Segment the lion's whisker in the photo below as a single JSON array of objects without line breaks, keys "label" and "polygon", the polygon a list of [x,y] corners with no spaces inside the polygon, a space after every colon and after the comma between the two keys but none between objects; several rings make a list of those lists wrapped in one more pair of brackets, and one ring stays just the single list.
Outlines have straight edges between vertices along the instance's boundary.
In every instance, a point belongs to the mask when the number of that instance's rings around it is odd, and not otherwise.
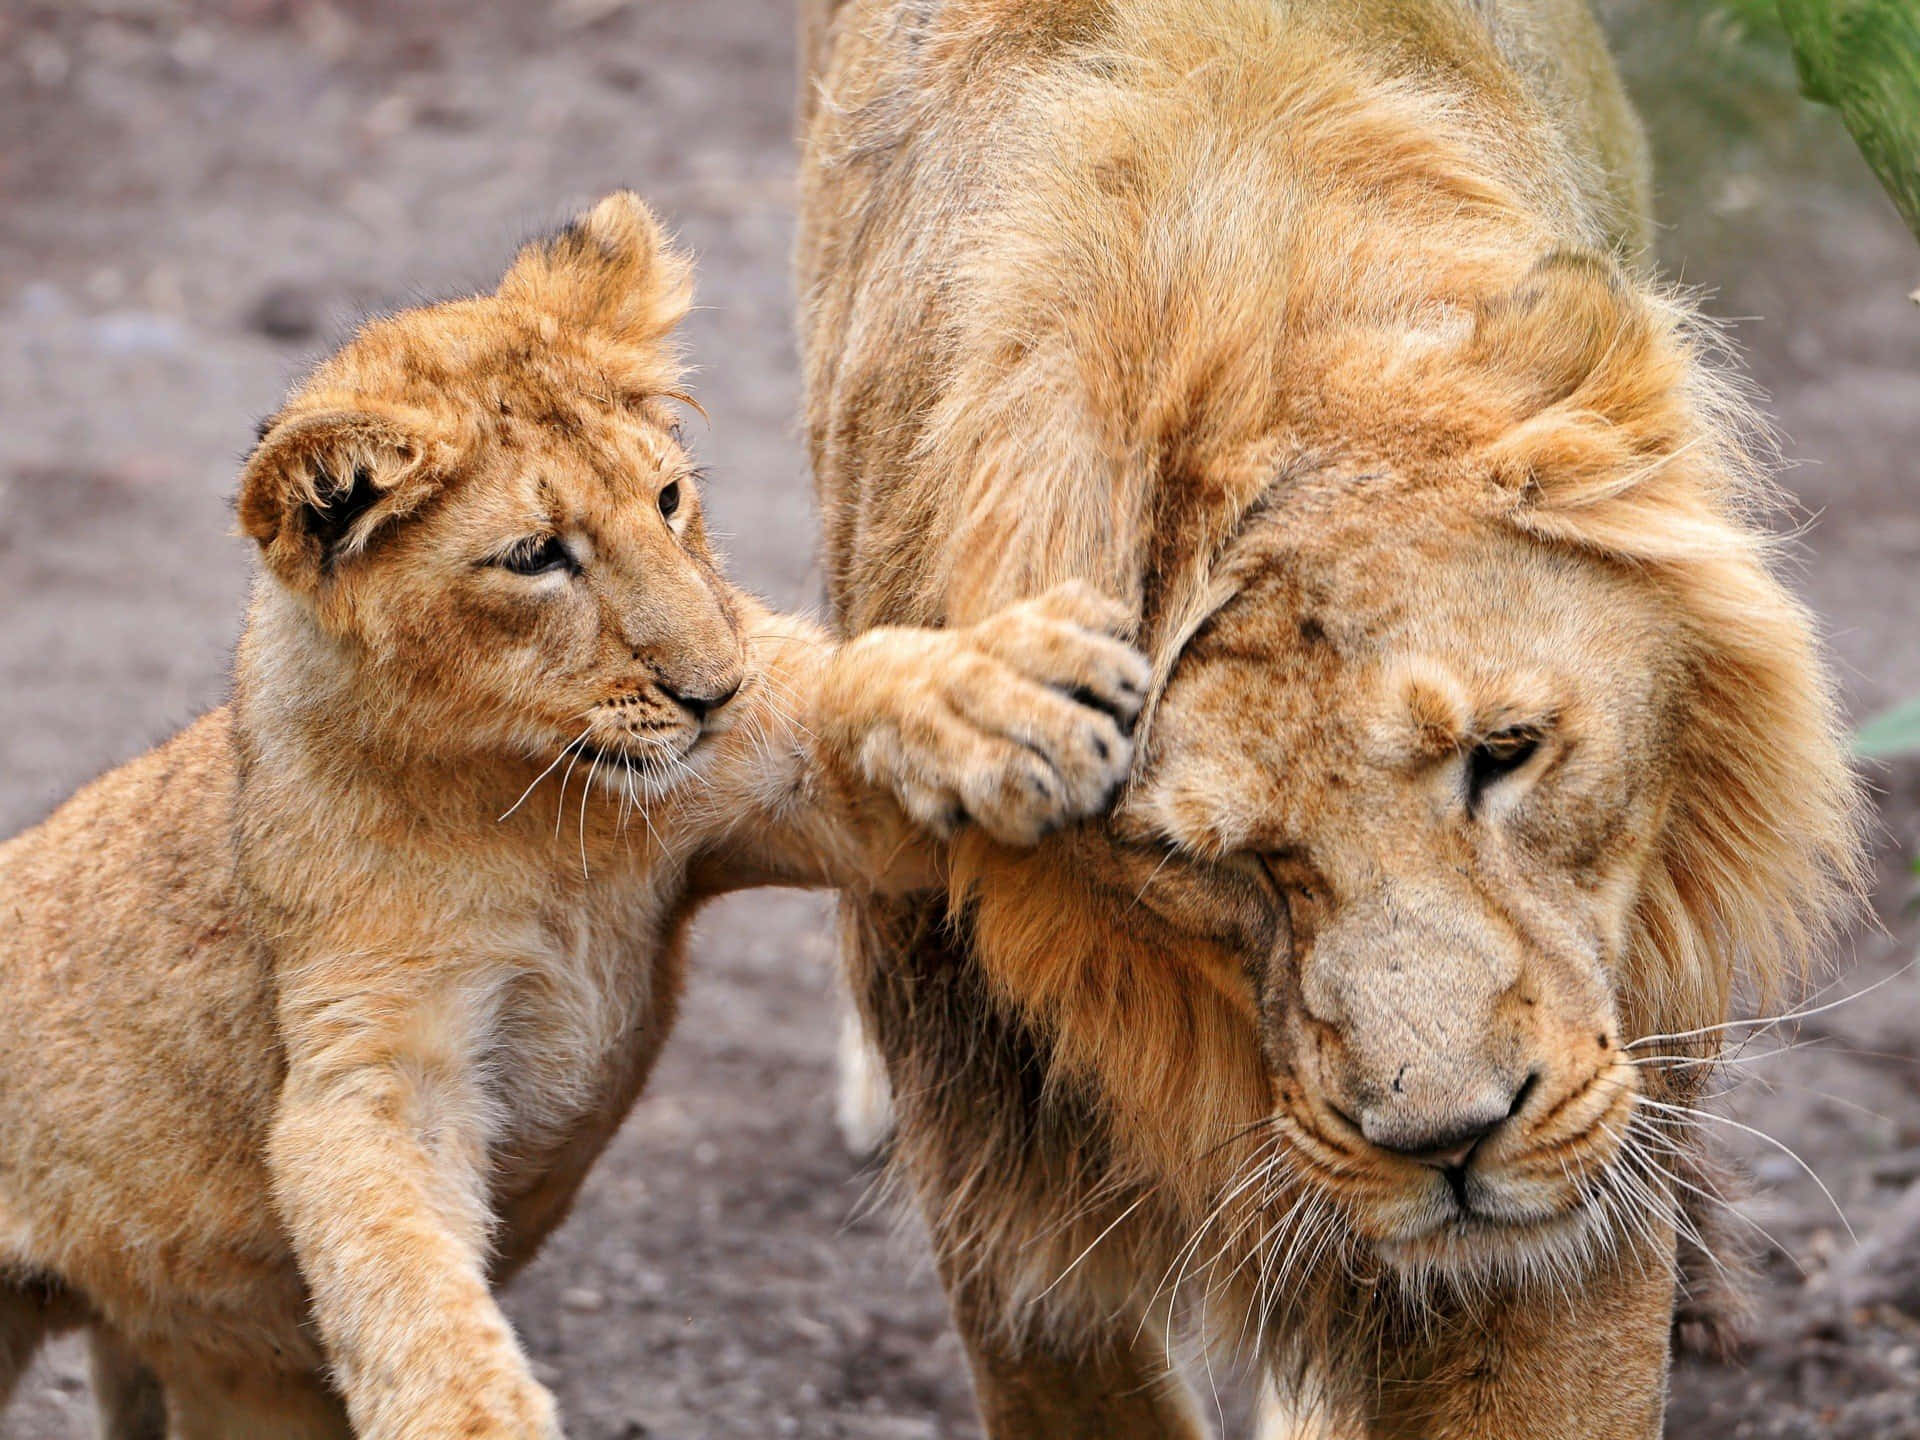
[{"label": "lion's whisker", "polygon": [[1775,1147],[1785,1155],[1813,1181],[1841,1221],[1850,1238],[1857,1243],[1857,1237],[1844,1211],[1826,1184],[1812,1167],[1794,1150],[1784,1142],[1750,1125],[1710,1111],[1653,1100],[1643,1096],[1639,1103],[1678,1116],[1711,1120],[1743,1132]]},{"label": "lion's whisker", "polygon": [[1714,1067],[1748,1065],[1813,1048],[1828,1048],[1817,1039],[1809,1042],[1795,1042],[1750,1054],[1695,1056],[1680,1054],[1664,1054],[1622,1057],[1623,1063],[1638,1066],[1673,1066]]},{"label": "lion's whisker", "polygon": [[[1698,1244],[1702,1241],[1670,1194],[1662,1196],[1648,1178],[1629,1164],[1617,1162],[1606,1170],[1603,1182],[1618,1186],[1636,1232],[1655,1253],[1661,1248],[1659,1238],[1651,1228],[1652,1222],[1663,1222],[1677,1233]],[[1599,1127],[1621,1147],[1621,1161],[1634,1158],[1634,1149],[1626,1139],[1602,1121]]]},{"label": "lion's whisker", "polygon": [[1172,1277],[1168,1321],[1171,1328],[1173,1311],[1186,1266],[1192,1255],[1203,1242],[1209,1228],[1224,1208],[1251,1183],[1259,1178],[1259,1171],[1253,1168],[1244,1180],[1240,1179],[1241,1171],[1250,1169],[1248,1161],[1242,1161],[1229,1177],[1229,1187],[1208,1213],[1194,1228],[1187,1239],[1179,1246],[1151,1295],[1143,1312],[1141,1324],[1142,1330]]},{"label": "lion's whisker", "polygon": [[1147,891],[1159,875],[1175,856],[1175,851],[1170,845],[1161,860],[1150,873],[1129,906],[1129,910],[1141,904]]},{"label": "lion's whisker", "polygon": [[1874,983],[1828,1002],[1770,1017],[1754,1017],[1701,1027],[1696,1029],[1643,1036],[1626,1043],[1623,1048],[1629,1050],[1653,1043],[1689,1039],[1754,1026],[1770,1029],[1778,1025],[1796,1022],[1837,1009],[1867,996],[1908,974],[1920,963],[1919,957]]},{"label": "lion's whisker", "polygon": [[1082,1249],[1059,1275],[1034,1297],[1034,1303],[1044,1299],[1063,1283],[1097,1246],[1148,1199],[1148,1193],[1143,1193],[1130,1204],[1113,1220],[1107,1225]]},{"label": "lion's whisker", "polygon": [[[1659,1166],[1666,1182],[1721,1208],[1727,1213],[1753,1229],[1775,1250],[1786,1258],[1804,1278],[1808,1273],[1793,1252],[1749,1214],[1723,1197]],[[1645,1157],[1648,1163],[1658,1165],[1650,1154]]]}]

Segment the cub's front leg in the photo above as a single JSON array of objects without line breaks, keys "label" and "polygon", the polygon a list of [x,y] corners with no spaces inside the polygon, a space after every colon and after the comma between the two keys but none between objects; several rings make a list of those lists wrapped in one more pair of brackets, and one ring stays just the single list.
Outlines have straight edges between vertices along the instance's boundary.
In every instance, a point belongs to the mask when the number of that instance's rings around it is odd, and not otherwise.
[{"label": "cub's front leg", "polygon": [[1119,638],[1131,624],[1130,611],[1086,585],[1075,581],[967,627],[945,630],[876,629],[842,646],[828,666],[814,709],[815,731],[823,747],[873,785],[889,791],[912,819],[945,837],[970,820],[1005,844],[1026,846],[1064,825],[1105,811],[1124,782],[1131,763],[1130,729],[1144,702],[1150,674],[1145,658]]},{"label": "cub's front leg", "polygon": [[492,1296],[487,1270],[489,1105],[480,1077],[493,1017],[487,978],[449,960],[392,956],[384,964],[316,962],[280,969],[280,1010],[289,1066],[268,1150],[274,1197],[311,1294],[314,1317],[359,1440],[559,1440],[561,1432],[552,1396],[535,1381],[508,1322]]}]

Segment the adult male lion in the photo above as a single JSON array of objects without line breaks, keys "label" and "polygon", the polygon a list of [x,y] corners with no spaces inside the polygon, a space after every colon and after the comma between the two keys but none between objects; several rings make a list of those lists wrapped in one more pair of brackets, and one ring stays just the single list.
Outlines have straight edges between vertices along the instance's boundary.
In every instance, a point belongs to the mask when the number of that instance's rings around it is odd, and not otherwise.
[{"label": "adult male lion", "polygon": [[824,503],[832,593],[843,625],[958,622],[1072,576],[1133,602],[1160,682],[1117,817],[1024,856],[973,843],[958,857],[953,927],[923,906],[851,905],[854,988],[899,1097],[900,1151],[930,1225],[992,1435],[1198,1434],[1160,1339],[1180,1321],[1254,1348],[1273,1378],[1373,1434],[1447,1437],[1654,1436],[1661,1424],[1675,1251],[1698,1145],[1684,1111],[1742,975],[1764,991],[1816,945],[1856,867],[1852,788],[1807,615],[1770,575],[1745,411],[1688,310],[1635,268],[1645,231],[1642,142],[1591,18],[1575,0],[845,0],[812,6],[800,265],[811,452]]}]

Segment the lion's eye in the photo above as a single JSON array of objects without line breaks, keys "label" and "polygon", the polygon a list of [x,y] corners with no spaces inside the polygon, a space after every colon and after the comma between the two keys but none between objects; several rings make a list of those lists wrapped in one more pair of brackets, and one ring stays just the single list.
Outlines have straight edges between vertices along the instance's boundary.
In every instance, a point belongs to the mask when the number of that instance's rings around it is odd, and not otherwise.
[{"label": "lion's eye", "polygon": [[1277,891],[1283,895],[1291,894],[1310,899],[1324,889],[1319,873],[1307,859],[1304,852],[1297,849],[1261,852],[1257,858]]},{"label": "lion's eye", "polygon": [[533,577],[561,571],[571,572],[578,568],[572,555],[558,536],[549,535],[544,537],[531,537],[522,541],[500,557],[497,564],[515,574]]},{"label": "lion's eye", "polygon": [[1539,750],[1542,737],[1536,729],[1514,728],[1487,736],[1472,748],[1467,759],[1468,805],[1470,811],[1477,811],[1487,790],[1500,780],[1522,769]]},{"label": "lion's eye", "polygon": [[681,487],[678,481],[667,484],[659,493],[658,502],[661,515],[670,519],[679,509],[681,502]]}]

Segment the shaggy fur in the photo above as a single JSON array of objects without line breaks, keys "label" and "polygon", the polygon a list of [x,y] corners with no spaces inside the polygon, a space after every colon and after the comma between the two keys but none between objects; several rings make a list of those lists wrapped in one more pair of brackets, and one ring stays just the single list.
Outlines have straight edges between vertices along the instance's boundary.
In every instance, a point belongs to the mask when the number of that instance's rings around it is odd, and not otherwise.
[{"label": "shaggy fur", "polygon": [[850,0],[813,7],[800,262],[811,452],[825,508],[832,596],[845,627],[964,620],[1068,578],[1087,578],[1132,607],[1157,674],[1134,775],[1112,825],[1017,854],[972,841],[957,849],[949,923],[927,903],[850,902],[849,965],[899,1103],[900,1159],[930,1223],[993,1435],[1195,1433],[1145,1334],[1190,1330],[1255,1352],[1296,1409],[1385,1436],[1616,1437],[1659,1433],[1678,1240],[1696,1247],[1694,1098],[1739,984],[1774,995],[1815,951],[1857,877],[1856,798],[1808,616],[1774,577],[1750,416],[1702,324],[1643,276],[1643,145],[1590,16],[1575,0],[1063,0]]},{"label": "shaggy fur", "polygon": [[107,1433],[118,1440],[159,1434],[158,1376],[180,1439],[557,1437],[559,1421],[490,1293],[564,1217],[584,1176],[638,1093],[674,1018],[685,920],[700,898],[752,884],[843,885],[890,894],[937,878],[940,851],[913,822],[950,830],[969,816],[1016,845],[1105,806],[1125,773],[1148,670],[1110,631],[1125,613],[1079,586],[944,633],[883,630],[837,648],[806,622],[770,614],[716,572],[670,405],[681,379],[669,334],[688,304],[688,272],[636,198],[619,194],[519,257],[495,294],[371,323],[269,422],[241,480],[238,513],[264,564],[238,657],[234,703],[84,790],[42,825],[0,847],[0,993],[0,1399],[49,1328],[92,1323]]}]

